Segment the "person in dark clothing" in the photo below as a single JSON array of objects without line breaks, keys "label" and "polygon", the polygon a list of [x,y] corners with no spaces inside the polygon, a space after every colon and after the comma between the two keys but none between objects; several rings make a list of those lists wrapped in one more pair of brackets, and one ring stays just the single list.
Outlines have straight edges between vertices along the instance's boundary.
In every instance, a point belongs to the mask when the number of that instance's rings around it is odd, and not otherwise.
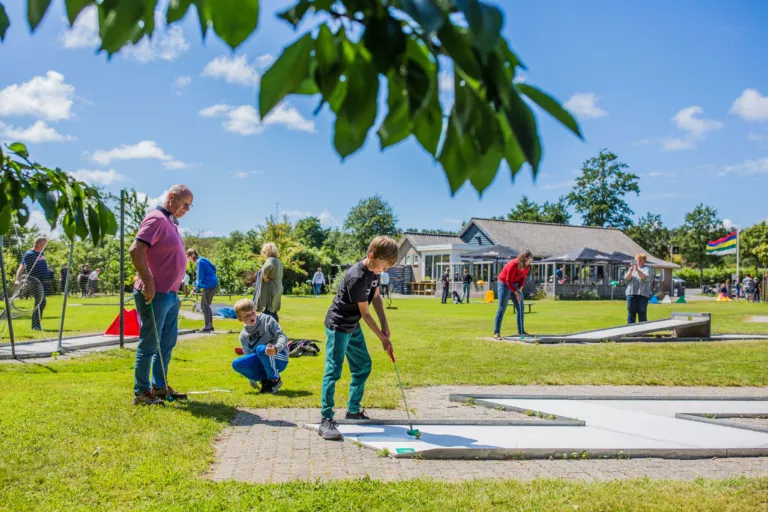
[{"label": "person in dark clothing", "polygon": [[66,263],[64,264],[63,264],[60,270],[60,290],[62,294],[65,292],[66,285],[69,271],[68,264]]},{"label": "person in dark clothing", "polygon": [[43,253],[48,241],[45,237],[40,237],[35,240],[34,247],[23,254],[22,259],[17,271],[15,285],[23,288],[22,293],[32,296],[34,300],[34,308],[32,316],[32,330],[42,330],[41,323],[42,315],[47,303],[46,298],[46,288],[44,283],[49,282],[53,276],[53,272],[48,266]]},{"label": "person in dark clothing", "polygon": [[469,273],[468,269],[464,269],[463,278],[462,277],[463,284],[462,303],[466,295],[466,302],[469,303],[470,295],[470,286],[473,281],[472,277]]},{"label": "person in dark clothing", "polygon": [[442,276],[441,281],[443,287],[442,294],[442,302],[444,305],[447,301],[449,290],[450,277],[447,269]]},{"label": "person in dark clothing", "polygon": [[85,263],[82,267],[79,275],[78,280],[80,287],[81,293],[81,297],[85,298],[87,294],[88,288],[88,283],[91,272],[89,264]]}]

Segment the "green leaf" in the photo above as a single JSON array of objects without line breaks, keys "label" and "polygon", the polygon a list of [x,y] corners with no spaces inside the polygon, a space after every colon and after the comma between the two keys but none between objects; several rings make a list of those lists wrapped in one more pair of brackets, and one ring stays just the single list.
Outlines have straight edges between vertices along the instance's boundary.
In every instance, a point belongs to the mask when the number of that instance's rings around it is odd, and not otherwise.
[{"label": "green leaf", "polygon": [[233,49],[237,48],[244,40],[254,32],[257,26],[259,17],[259,0],[215,0],[207,3],[208,9],[214,30],[219,37]]},{"label": "green leaf", "polygon": [[287,95],[295,91],[299,86],[309,75],[309,65],[310,55],[313,45],[311,34],[307,33],[295,43],[285,49],[277,60],[263,76],[259,93],[259,109],[262,119]]},{"label": "green leaf", "polygon": [[384,121],[378,131],[378,135],[380,140],[380,146],[382,150],[399,142],[407,138],[410,134],[410,120],[408,104],[408,96],[402,78],[393,71],[388,78],[388,113]]},{"label": "green leaf", "polygon": [[15,153],[24,158],[27,158],[29,155],[28,151],[25,145],[21,143],[17,142],[11,144],[8,146],[9,150]]},{"label": "green leaf", "polygon": [[337,63],[339,57],[333,35],[327,25],[323,24],[320,28],[315,43],[315,60],[320,70],[326,72]]},{"label": "green leaf", "polygon": [[11,223],[11,205],[6,205],[0,212],[0,236],[4,236],[8,233]]},{"label": "green leaf", "polygon": [[171,0],[168,7],[166,14],[166,24],[169,25],[175,22],[181,20],[185,16],[189,9],[191,5],[191,0]]},{"label": "green leaf", "polygon": [[451,23],[446,23],[438,33],[438,36],[447,54],[453,59],[455,68],[457,66],[465,73],[469,76],[475,79],[482,79],[482,70],[470,43],[469,38]]},{"label": "green leaf", "polygon": [[580,130],[577,122],[571,114],[566,110],[552,97],[540,90],[532,86],[525,84],[517,84],[516,86],[519,90],[547,112],[559,121],[579,137],[583,139],[583,136]]},{"label": "green leaf", "polygon": [[389,16],[382,18],[372,18],[368,20],[365,31],[362,39],[365,46],[370,52],[378,70],[381,74],[386,74],[392,66],[397,66],[406,50],[406,37],[402,30],[402,23]]},{"label": "green leaf", "polygon": [[30,30],[34,32],[44,16],[50,4],[51,0],[27,0],[27,18],[30,26]]},{"label": "green leaf", "polygon": [[98,244],[101,237],[100,227],[99,216],[93,207],[89,205],[88,208],[88,215],[87,219],[91,237],[94,244]]},{"label": "green leaf", "polygon": [[37,202],[42,206],[47,220],[52,229],[54,229],[59,216],[59,213],[56,194],[52,191],[47,190],[47,186],[42,186],[37,189],[36,196]]},{"label": "green leaf", "polygon": [[345,158],[362,147],[369,131],[376,119],[379,83],[377,71],[373,63],[366,59],[359,53],[356,61],[349,69],[347,75],[347,93],[337,116],[334,133],[334,145],[341,158]]},{"label": "green leaf", "polygon": [[468,139],[460,137],[453,111],[448,121],[445,140],[443,144],[442,150],[438,159],[444,170],[449,183],[452,195],[458,191],[467,179],[470,164],[468,163],[474,159],[472,147],[471,143]]},{"label": "green leaf", "polygon": [[504,96],[504,111],[514,134],[527,160],[531,166],[535,175],[538,171],[538,167],[541,157],[541,148],[534,115],[530,109],[515,91],[508,91]]},{"label": "green leaf", "polygon": [[88,236],[88,226],[86,218],[84,213],[82,207],[78,205],[74,209],[74,216],[75,230],[77,235],[84,241]]},{"label": "green leaf", "polygon": [[4,41],[6,32],[9,26],[10,26],[10,22],[4,7],[2,3],[0,3],[0,41]]},{"label": "green leaf", "polygon": [[510,127],[506,117],[502,114],[497,114],[497,118],[501,129],[502,144],[504,149],[504,157],[510,169],[511,177],[513,181],[526,159],[519,144]]},{"label": "green leaf", "polygon": [[70,26],[74,23],[78,16],[82,11],[85,8],[94,3],[94,0],[65,0],[67,16]]},{"label": "green leaf", "polygon": [[29,219],[30,215],[28,208],[23,204],[20,206],[16,205],[16,218],[17,216],[19,226],[24,227],[27,223]]},{"label": "green leaf", "polygon": [[493,50],[501,36],[501,31],[503,23],[503,16],[501,12],[498,8],[486,4],[478,0],[457,0],[456,5],[464,14],[474,39],[474,44],[482,53],[487,54]]},{"label": "green leaf", "polygon": [[483,192],[493,181],[498,171],[502,157],[502,153],[498,143],[495,143],[486,151],[481,155],[469,178],[471,183],[481,197]]},{"label": "green leaf", "polygon": [[140,24],[145,18],[145,5],[143,1],[128,2],[122,1],[108,6],[106,2],[99,5],[99,35],[101,39],[100,51],[106,51],[109,56],[114,54],[127,44],[141,37],[143,30]]},{"label": "green leaf", "polygon": [[207,7],[206,0],[193,0],[195,6],[197,11],[199,24],[200,26],[202,39],[205,40],[210,24],[210,16],[209,7]]},{"label": "green leaf", "polygon": [[438,31],[445,22],[447,17],[445,12],[441,9],[435,0],[397,0],[397,6],[405,12],[419,24],[427,34]]},{"label": "green leaf", "polygon": [[433,156],[437,154],[439,143],[443,128],[443,109],[438,99],[437,95],[433,95],[431,102],[413,119],[413,134],[425,150]]},{"label": "green leaf", "polygon": [[300,0],[299,2],[289,9],[278,14],[277,16],[282,19],[293,25],[294,29],[299,25],[311,4],[308,0]]},{"label": "green leaf", "polygon": [[300,95],[313,95],[319,93],[320,91],[314,79],[310,77],[302,81],[294,93]]},{"label": "green leaf", "polygon": [[62,223],[62,227],[66,235],[70,240],[74,240],[76,232],[76,228],[74,220],[72,215],[70,211],[66,211],[63,218]]}]

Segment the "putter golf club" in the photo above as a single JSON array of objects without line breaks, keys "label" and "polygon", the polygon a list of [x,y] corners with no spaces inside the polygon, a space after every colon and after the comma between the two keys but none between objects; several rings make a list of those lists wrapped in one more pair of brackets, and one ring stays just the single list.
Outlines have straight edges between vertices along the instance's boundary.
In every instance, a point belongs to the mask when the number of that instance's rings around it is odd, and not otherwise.
[{"label": "putter golf club", "polygon": [[407,431],[407,435],[415,437],[417,439],[421,437],[420,430],[414,429],[410,415],[406,399],[402,385],[393,351],[394,350],[390,350],[389,354],[394,366],[396,372],[398,383],[403,399],[410,428],[411,429]]}]

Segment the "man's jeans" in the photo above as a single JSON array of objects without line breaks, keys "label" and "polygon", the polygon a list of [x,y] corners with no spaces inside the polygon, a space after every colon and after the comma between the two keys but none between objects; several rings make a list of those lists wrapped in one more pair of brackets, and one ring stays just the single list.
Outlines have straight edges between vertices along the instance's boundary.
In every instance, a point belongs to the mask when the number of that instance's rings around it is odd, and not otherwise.
[{"label": "man's jeans", "polygon": [[204,329],[209,330],[213,330],[213,318],[211,306],[214,297],[217,291],[217,287],[213,287],[200,290],[201,294],[201,307],[204,318]]},{"label": "man's jeans", "polygon": [[500,333],[503,318],[510,299],[512,300],[516,313],[518,334],[522,335],[524,332],[524,315],[523,310],[524,302],[522,294],[519,303],[516,296],[510,288],[504,282],[499,282],[497,290],[499,303],[495,318],[494,327],[494,333]]},{"label": "man's jeans", "polygon": [[633,324],[637,321],[642,322],[647,322],[647,307],[649,302],[649,298],[641,295],[631,295],[626,297],[627,301],[628,315],[628,324]]},{"label": "man's jeans", "polygon": [[449,290],[449,287],[446,283],[445,285],[444,283],[442,293],[442,297],[441,301],[444,305],[447,301],[448,294]]},{"label": "man's jeans", "polygon": [[465,283],[463,284],[462,303],[464,300],[465,295],[467,303],[469,303],[470,295],[470,283]]},{"label": "man's jeans", "polygon": [[[151,383],[153,387],[160,389],[166,389],[166,381],[163,372],[163,366],[167,376],[172,351],[177,341],[179,302],[177,292],[157,293],[149,305],[140,291],[134,291],[134,301],[142,322],[139,341],[136,353],[134,373],[134,393],[138,395],[150,389],[150,369],[151,371]],[[162,354],[162,367],[158,355],[158,342],[155,336],[154,320],[156,321],[159,343]],[[154,310],[154,319],[152,313],[151,306]]]},{"label": "man's jeans", "polygon": [[322,283],[314,283],[314,294],[315,296],[319,296],[320,293],[322,288]]}]

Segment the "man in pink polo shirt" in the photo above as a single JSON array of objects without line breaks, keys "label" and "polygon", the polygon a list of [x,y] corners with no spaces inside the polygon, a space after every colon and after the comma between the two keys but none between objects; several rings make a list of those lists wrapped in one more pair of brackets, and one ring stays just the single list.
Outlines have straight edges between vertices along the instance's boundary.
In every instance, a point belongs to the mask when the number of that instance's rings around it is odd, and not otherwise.
[{"label": "man in pink polo shirt", "polygon": [[[193,194],[187,186],[178,184],[171,187],[164,204],[146,215],[129,250],[132,262],[137,271],[134,294],[136,306],[142,322],[134,369],[134,405],[154,405],[163,403],[162,399],[170,396],[176,399],[187,399],[186,394],[179,393],[169,386],[166,381],[172,351],[177,341],[179,302],[177,292],[185,274],[187,262],[183,239],[178,229],[178,220],[192,208]],[[163,366],[160,362],[155,332],[158,333]],[[151,303],[154,310],[154,319],[150,308]],[[162,374],[164,365],[166,375]]]}]

